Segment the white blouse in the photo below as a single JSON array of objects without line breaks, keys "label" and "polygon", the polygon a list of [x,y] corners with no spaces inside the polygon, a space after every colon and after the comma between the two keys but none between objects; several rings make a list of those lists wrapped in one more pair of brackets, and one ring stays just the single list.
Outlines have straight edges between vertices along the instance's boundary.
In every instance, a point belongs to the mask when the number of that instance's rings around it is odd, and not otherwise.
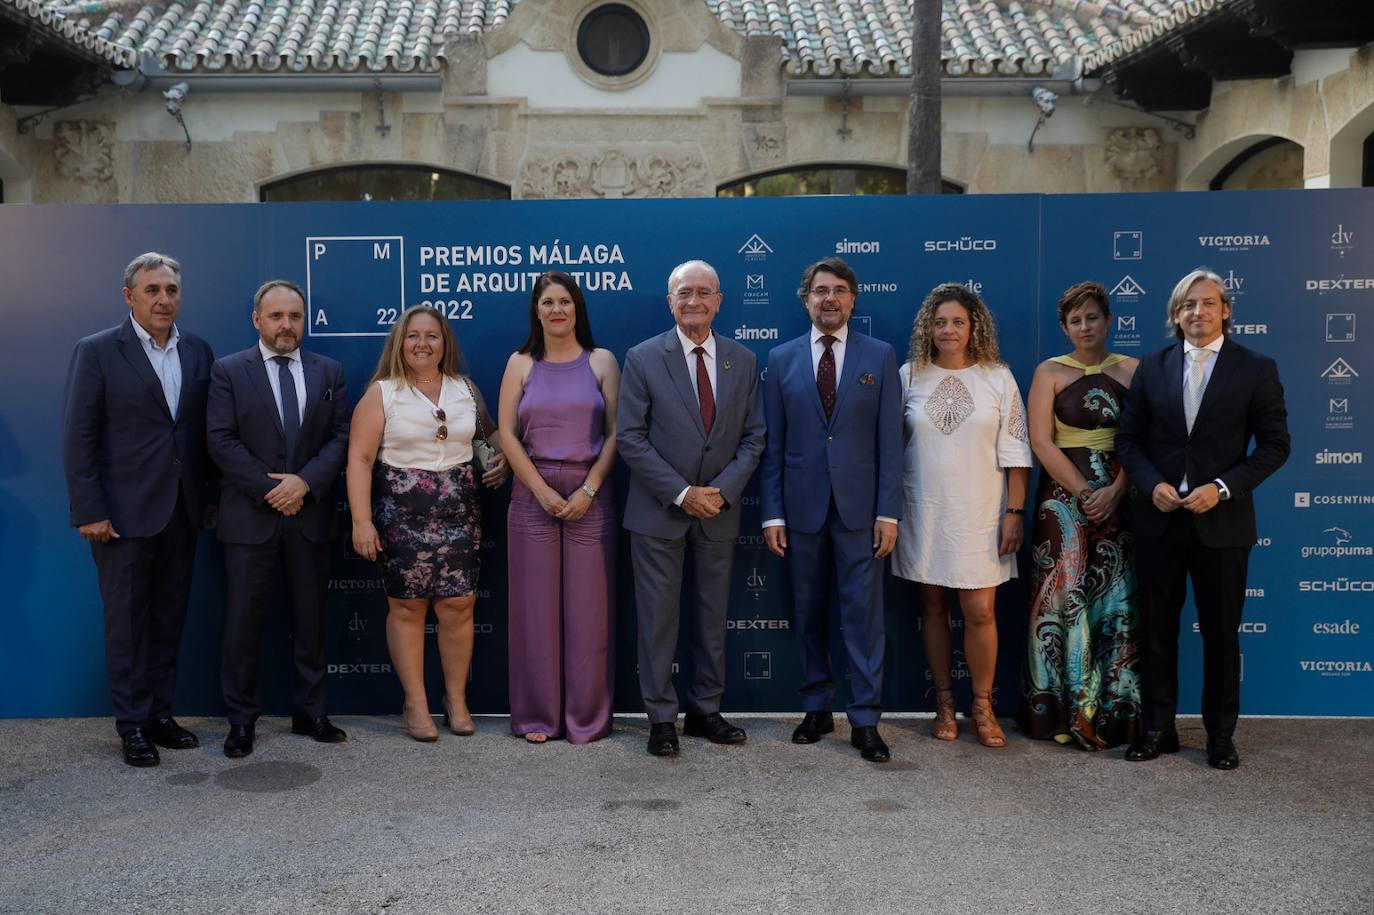
[{"label": "white blouse", "polygon": [[476,430],[476,404],[467,384],[462,379],[444,376],[437,407],[443,409],[448,433],[444,441],[435,437],[441,424],[435,414],[436,405],[405,381],[386,379],[379,381],[384,411],[384,426],[378,459],[392,467],[444,471],[473,460],[471,442]]}]

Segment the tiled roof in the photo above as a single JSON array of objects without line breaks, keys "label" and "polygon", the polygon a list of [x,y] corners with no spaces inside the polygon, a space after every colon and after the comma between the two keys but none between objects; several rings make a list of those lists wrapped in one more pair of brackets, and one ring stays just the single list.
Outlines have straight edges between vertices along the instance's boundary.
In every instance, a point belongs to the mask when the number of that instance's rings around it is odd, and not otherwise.
[{"label": "tiled roof", "polygon": [[[133,67],[142,53],[154,56],[167,71],[366,72],[437,71],[442,64],[444,37],[459,33],[481,33],[502,25],[516,0],[161,0],[0,0],[0,4],[28,14],[66,39],[100,55],[116,66]],[[1092,61],[1167,28],[1178,18],[1227,0],[943,0],[943,69],[950,76],[1043,75],[1081,59]],[[909,77],[911,26],[910,0],[702,0],[721,22],[745,35],[772,34],[782,38],[784,62],[792,76]]]},{"label": "tiled roof", "polygon": [[1121,58],[1128,56],[1155,43],[1171,32],[1186,24],[1206,16],[1228,5],[1232,0],[1188,0],[1173,3],[1170,11],[1160,16],[1147,26],[1122,37],[1122,39],[1084,57],[1084,72],[1090,72]]}]

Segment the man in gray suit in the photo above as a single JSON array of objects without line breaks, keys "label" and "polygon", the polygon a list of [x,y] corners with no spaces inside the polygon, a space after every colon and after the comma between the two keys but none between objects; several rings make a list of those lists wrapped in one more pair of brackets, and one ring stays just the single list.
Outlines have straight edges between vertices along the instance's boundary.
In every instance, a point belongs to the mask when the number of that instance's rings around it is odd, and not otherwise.
[{"label": "man in gray suit", "polygon": [[721,716],[719,709],[725,681],[724,650],[731,564],[740,522],[740,495],[764,451],[765,423],[757,395],[758,374],[755,356],[746,348],[711,331],[722,297],[717,273],[709,264],[697,259],[681,264],[670,273],[667,300],[677,326],[630,349],[620,384],[616,447],[633,473],[623,523],[630,532],[638,619],[638,658],[640,689],[651,726],[647,749],[655,756],[672,756],[679,750],[676,722],[679,702],[671,679],[677,637],[685,553],[690,549],[693,567],[694,612],[688,647],[691,669],[684,734],[726,744],[743,743],[747,734]]}]

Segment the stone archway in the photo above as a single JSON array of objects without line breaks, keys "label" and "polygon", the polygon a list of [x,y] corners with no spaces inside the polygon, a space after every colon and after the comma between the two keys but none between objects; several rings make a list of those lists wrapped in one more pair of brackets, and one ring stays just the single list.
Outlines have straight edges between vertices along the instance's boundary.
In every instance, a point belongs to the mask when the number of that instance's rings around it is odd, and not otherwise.
[{"label": "stone archway", "polygon": [[[1291,138],[1273,134],[1248,134],[1223,143],[1196,161],[1181,182],[1180,190],[1205,190],[1242,187],[1266,188],[1303,186],[1303,147]],[[1290,174],[1295,163],[1296,173]]]}]

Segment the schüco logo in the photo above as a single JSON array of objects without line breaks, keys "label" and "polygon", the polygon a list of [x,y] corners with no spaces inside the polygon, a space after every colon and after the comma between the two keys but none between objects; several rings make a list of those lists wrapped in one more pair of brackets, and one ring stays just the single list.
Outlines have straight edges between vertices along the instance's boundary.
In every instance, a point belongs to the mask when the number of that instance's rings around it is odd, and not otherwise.
[{"label": "sch\u00fcco logo", "polygon": [[1363,463],[1363,452],[1359,451],[1342,452],[1327,450],[1315,452],[1315,465],[1357,465]]},{"label": "sch\u00fcco logo", "polygon": [[1360,580],[1341,577],[1336,579],[1324,580],[1303,580],[1298,582],[1299,592],[1327,593],[1363,593],[1374,592],[1374,580]]},{"label": "sch\u00fcco logo", "polygon": [[[1243,622],[1237,626],[1237,632],[1244,634],[1267,634],[1268,630],[1267,623],[1261,622]],[[1192,625],[1192,631],[1195,633],[1200,633],[1200,626],[1196,621]]]},{"label": "sch\u00fcco logo", "polygon": [[779,332],[777,327],[750,327],[745,324],[735,329],[733,336],[735,340],[746,341],[754,341],[775,340],[779,339]]},{"label": "sch\u00fcco logo", "polygon": [[1362,629],[1360,623],[1347,619],[1339,622],[1318,622],[1313,624],[1312,630],[1315,635],[1358,635]]},{"label": "sch\u00fcco logo", "polygon": [[836,242],[835,249],[835,254],[857,254],[880,253],[881,245],[879,241],[852,241],[846,238]]},{"label": "sch\u00fcco logo", "polygon": [[938,252],[942,253],[951,252],[982,252],[993,251],[997,249],[997,239],[976,239],[969,236],[962,236],[956,239],[938,240],[926,240],[923,244],[924,251],[931,253]]},{"label": "sch\u00fcco logo", "polygon": [[1352,673],[1374,672],[1374,666],[1369,661],[1361,660],[1303,660],[1299,662],[1301,669],[1305,672],[1314,672],[1326,675],[1348,675]]}]

